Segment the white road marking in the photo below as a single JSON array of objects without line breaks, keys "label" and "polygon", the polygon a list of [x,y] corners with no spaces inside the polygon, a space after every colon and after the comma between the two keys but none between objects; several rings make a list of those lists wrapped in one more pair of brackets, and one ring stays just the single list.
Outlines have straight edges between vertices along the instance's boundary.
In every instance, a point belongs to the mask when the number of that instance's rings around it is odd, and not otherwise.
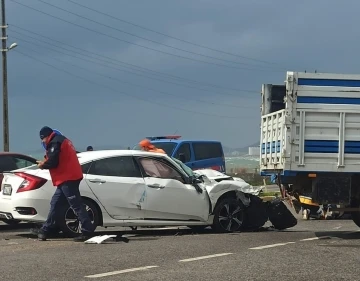
[{"label": "white road marking", "polygon": [[270,248],[274,247],[287,245],[289,244],[293,244],[296,242],[288,242],[284,243],[281,243],[273,244],[262,246],[250,248],[248,249],[254,250],[258,250]]},{"label": "white road marking", "polygon": [[126,273],[138,271],[149,270],[147,269],[156,268],[160,266],[146,266],[144,267],[134,268],[122,270],[109,272],[105,273],[97,274],[93,275],[85,276],[85,278],[99,278],[109,276]]},{"label": "white road marking", "polygon": [[217,254],[205,256],[203,256],[187,259],[179,260],[179,262],[187,262],[199,260],[212,258],[225,256],[227,255],[231,255],[234,253],[220,253],[222,254]]},{"label": "white road marking", "polygon": [[315,237],[303,239],[299,240],[301,241],[310,241],[322,239],[330,239],[330,237],[328,236],[323,236],[319,237]]}]

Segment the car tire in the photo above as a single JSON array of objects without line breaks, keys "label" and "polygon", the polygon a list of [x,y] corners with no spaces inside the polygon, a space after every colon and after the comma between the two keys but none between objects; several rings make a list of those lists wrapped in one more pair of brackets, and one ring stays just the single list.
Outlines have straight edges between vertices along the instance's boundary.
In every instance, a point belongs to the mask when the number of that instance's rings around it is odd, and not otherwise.
[{"label": "car tire", "polygon": [[17,225],[21,222],[20,220],[10,219],[3,219],[2,221],[7,224],[10,225],[14,226]]},{"label": "car tire", "polygon": [[243,222],[245,217],[244,214],[244,206],[238,199],[228,197],[223,199],[219,202],[215,208],[214,213],[214,219],[212,227],[216,232],[229,233],[239,231],[241,231]]},{"label": "car tire", "polygon": [[[59,209],[57,220],[57,225],[61,230],[66,237],[74,237],[78,236],[81,232],[80,223],[77,218],[73,211],[67,203]],[[100,215],[97,206],[92,202],[83,198],[83,202],[93,224],[95,230],[100,223]]]}]

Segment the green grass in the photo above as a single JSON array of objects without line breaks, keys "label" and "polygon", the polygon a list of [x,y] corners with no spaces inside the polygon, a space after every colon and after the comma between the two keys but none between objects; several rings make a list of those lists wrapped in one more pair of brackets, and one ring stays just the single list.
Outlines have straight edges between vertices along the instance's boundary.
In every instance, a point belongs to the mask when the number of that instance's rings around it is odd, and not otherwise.
[{"label": "green grass", "polygon": [[259,194],[261,197],[270,196],[280,196],[280,192],[263,192]]}]

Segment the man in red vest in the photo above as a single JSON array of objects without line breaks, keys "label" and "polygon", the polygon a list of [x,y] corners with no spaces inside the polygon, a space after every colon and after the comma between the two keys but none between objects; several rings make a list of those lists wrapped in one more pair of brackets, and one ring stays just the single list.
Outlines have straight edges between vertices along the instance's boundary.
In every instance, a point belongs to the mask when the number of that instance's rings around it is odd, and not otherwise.
[{"label": "man in red vest", "polygon": [[83,172],[77,156],[77,153],[71,141],[65,137],[57,134],[50,128],[46,126],[40,130],[40,137],[46,148],[46,158],[42,161],[38,161],[38,165],[40,169],[48,169],[50,173],[53,185],[57,187],[50,203],[50,210],[46,221],[38,232],[38,238],[41,240],[46,240],[47,236],[51,233],[55,226],[55,220],[57,216],[57,211],[58,207],[65,203],[67,199],[70,206],[74,211],[81,223],[82,233],[80,236],[74,238],[75,241],[84,241],[92,237],[94,229],[89,216],[85,209],[80,193],[79,188],[80,183],[83,178]]}]

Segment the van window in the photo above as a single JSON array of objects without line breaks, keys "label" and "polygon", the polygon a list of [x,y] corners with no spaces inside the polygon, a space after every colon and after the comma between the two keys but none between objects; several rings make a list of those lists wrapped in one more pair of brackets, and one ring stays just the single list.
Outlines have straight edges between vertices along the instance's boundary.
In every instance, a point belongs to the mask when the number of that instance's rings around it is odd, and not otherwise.
[{"label": "van window", "polygon": [[171,156],[177,144],[178,143],[170,142],[152,142],[153,145],[157,148],[163,149],[168,156]]},{"label": "van window", "polygon": [[191,151],[190,144],[188,143],[185,143],[181,144],[176,153],[175,158],[180,159],[180,154],[184,154],[185,158],[185,162],[189,162],[191,159]]},{"label": "van window", "polygon": [[201,160],[213,158],[221,158],[223,157],[223,153],[222,148],[220,143],[201,143],[197,142],[199,143],[193,143],[193,147],[195,156],[195,160]]}]

